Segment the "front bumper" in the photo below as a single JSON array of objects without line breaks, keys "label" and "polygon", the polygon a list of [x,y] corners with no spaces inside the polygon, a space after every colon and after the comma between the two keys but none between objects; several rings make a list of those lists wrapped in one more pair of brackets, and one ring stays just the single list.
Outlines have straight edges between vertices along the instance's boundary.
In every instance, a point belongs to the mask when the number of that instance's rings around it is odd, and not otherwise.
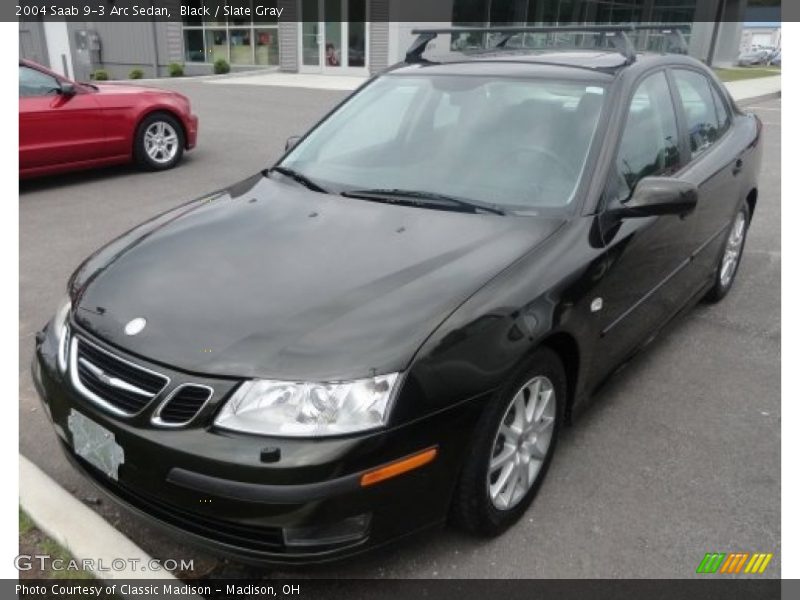
[{"label": "front bumper", "polygon": [[186,149],[188,150],[193,148],[196,146],[199,128],[199,119],[197,115],[193,114],[189,114],[185,119],[186,137]]},{"label": "front bumper", "polygon": [[[177,529],[201,545],[248,562],[298,564],[328,561],[362,552],[444,521],[460,464],[478,415],[479,401],[468,401],[424,419],[391,429],[340,438],[310,440],[276,438],[232,433],[212,428],[212,415],[237,383],[216,381],[220,388],[229,390],[199,416],[196,423],[183,428],[160,428],[150,423],[149,416],[158,399],[132,420],[115,417],[79,393],[57,367],[52,336],[42,335],[39,339],[32,369],[34,382],[67,456],[84,474],[116,500],[168,528]],[[115,481],[75,454],[67,419],[71,411],[78,411],[110,431],[126,455]],[[434,461],[398,476],[367,487],[360,485],[363,473],[434,446],[437,452]],[[147,367],[148,362],[113,349],[117,354]],[[169,371],[177,384],[182,374]],[[112,350],[101,341],[91,337],[94,343]]]}]

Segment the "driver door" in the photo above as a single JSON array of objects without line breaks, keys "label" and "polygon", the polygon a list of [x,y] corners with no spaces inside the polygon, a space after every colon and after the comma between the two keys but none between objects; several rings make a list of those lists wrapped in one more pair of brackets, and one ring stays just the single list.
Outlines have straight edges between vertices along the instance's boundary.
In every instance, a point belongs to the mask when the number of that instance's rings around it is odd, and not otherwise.
[{"label": "driver door", "polygon": [[[693,248],[693,216],[664,215],[644,218],[629,218],[616,221],[609,217],[604,228],[604,242],[607,248],[605,274],[597,289],[597,297],[601,298],[602,308],[596,312],[599,338],[595,356],[595,374],[599,378],[621,363],[638,347],[657,331],[681,306],[689,272],[687,268]],[[681,140],[672,92],[665,71],[659,71],[642,79],[631,97],[626,121],[607,188],[605,205],[626,200],[643,177],[673,175],[688,161],[686,144]]]},{"label": "driver door", "polygon": [[21,170],[33,169],[61,164],[82,162],[100,158],[106,153],[107,141],[104,126],[102,110],[92,92],[77,86],[75,95],[59,94],[60,81],[51,74],[20,63],[19,68],[19,159]]}]

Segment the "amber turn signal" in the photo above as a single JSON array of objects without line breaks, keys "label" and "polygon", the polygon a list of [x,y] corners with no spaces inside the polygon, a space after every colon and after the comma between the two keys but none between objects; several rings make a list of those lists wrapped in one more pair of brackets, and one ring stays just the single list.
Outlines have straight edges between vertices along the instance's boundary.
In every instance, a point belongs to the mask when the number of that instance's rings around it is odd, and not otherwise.
[{"label": "amber turn signal", "polygon": [[402,459],[393,462],[363,474],[360,483],[362,487],[366,487],[402,474],[420,467],[433,461],[437,454],[437,447],[432,447]]}]

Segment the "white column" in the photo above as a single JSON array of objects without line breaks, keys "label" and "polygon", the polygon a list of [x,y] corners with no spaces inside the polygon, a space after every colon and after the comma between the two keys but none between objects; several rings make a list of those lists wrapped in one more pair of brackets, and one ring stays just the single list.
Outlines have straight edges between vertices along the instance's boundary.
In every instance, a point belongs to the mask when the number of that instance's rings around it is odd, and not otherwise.
[{"label": "white column", "polygon": [[47,46],[49,62],[52,70],[68,78],[74,78],[74,70],[72,62],[67,25],[66,21],[44,21],[43,24]]}]

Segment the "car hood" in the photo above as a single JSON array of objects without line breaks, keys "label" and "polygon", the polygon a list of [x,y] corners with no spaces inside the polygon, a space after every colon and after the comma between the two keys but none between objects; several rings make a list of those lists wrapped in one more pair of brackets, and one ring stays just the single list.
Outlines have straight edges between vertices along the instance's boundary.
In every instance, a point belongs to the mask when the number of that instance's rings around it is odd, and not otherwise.
[{"label": "car hood", "polygon": [[136,96],[147,95],[170,96],[181,98],[188,101],[187,97],[181,93],[160,88],[137,85],[133,85],[125,83],[92,83],[97,88],[96,92],[103,95],[119,97],[131,95]]},{"label": "car hood", "polygon": [[165,90],[153,87],[138,85],[133,85],[125,83],[102,83],[92,82],[92,85],[94,85],[99,93],[111,93],[115,94],[128,93],[132,94],[153,93],[173,93],[169,90]]},{"label": "car hood", "polygon": [[[343,379],[405,369],[422,343],[455,308],[496,274],[548,237],[564,221],[557,219],[470,214],[392,205],[311,192],[292,184],[279,183],[259,175],[222,191],[169,212],[119,238],[84,263],[71,280],[76,323],[114,345],[153,361],[208,375],[320,380]],[[148,321],[143,331],[132,337],[124,333],[125,324],[140,316]]]}]

